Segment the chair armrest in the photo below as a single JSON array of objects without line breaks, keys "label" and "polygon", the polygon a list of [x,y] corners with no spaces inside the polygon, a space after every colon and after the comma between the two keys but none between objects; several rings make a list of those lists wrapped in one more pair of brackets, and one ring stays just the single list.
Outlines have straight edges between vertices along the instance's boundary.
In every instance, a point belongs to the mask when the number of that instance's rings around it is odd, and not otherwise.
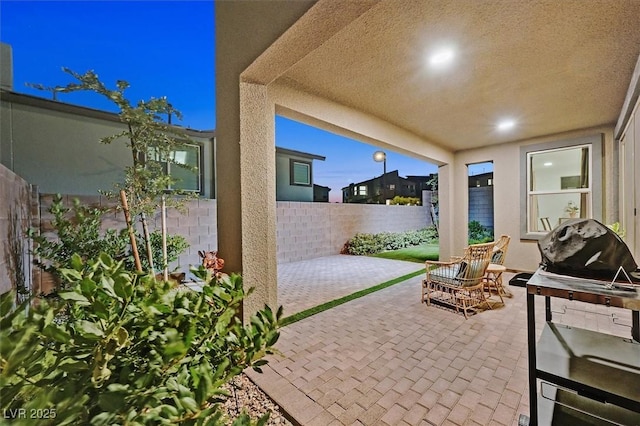
[{"label": "chair armrest", "polygon": [[457,262],[447,261],[425,261],[425,267],[426,265],[428,270],[429,269],[428,267],[429,265],[438,266],[445,266],[450,265],[455,263]]}]

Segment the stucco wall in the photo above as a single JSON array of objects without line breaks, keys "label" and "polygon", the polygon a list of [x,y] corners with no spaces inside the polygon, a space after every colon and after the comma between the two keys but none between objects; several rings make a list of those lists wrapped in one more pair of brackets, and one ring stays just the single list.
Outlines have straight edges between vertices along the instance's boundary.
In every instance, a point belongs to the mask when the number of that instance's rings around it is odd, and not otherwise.
[{"label": "stucco wall", "polygon": [[30,259],[29,254],[30,248],[29,241],[25,236],[25,231],[32,226],[32,211],[31,188],[27,182],[0,164],[0,284],[0,294],[19,287],[31,288]]},{"label": "stucco wall", "polygon": [[400,232],[410,230],[417,230],[432,224],[427,208],[422,206],[393,206],[377,205],[330,203],[277,202],[277,257],[279,263],[291,262],[323,256],[338,254],[348,239],[357,233]]},{"label": "stucco wall", "polygon": [[[516,270],[531,271],[537,269],[540,257],[536,241],[520,239],[520,203],[523,196],[520,184],[521,175],[527,171],[522,171],[519,162],[521,146],[535,144],[546,143],[603,133],[603,164],[607,163],[611,151],[610,147],[613,143],[612,128],[602,127],[571,132],[515,143],[498,145],[471,150],[461,151],[456,154],[454,165],[454,206],[468,206],[468,182],[466,164],[492,161],[494,166],[494,232],[496,236],[506,234],[512,237],[504,266]],[[615,179],[604,171],[602,188],[603,194],[603,219],[609,223],[616,211],[613,199],[607,194],[615,190]],[[465,230],[468,222],[468,213],[466,208],[453,210],[453,226],[458,230]],[[456,232],[453,239],[453,253],[461,252],[466,244],[466,232]]]}]

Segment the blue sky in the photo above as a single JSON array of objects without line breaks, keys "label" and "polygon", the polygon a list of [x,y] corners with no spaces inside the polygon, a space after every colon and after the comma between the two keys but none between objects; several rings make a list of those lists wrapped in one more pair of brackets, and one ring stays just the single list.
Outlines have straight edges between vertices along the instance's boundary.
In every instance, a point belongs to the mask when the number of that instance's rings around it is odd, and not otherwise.
[{"label": "blue sky", "polygon": [[[132,101],[164,96],[183,114],[183,121],[178,124],[200,130],[215,129],[215,74],[214,5],[211,1],[19,1],[1,0],[0,5],[0,40],[11,45],[13,50],[14,91],[48,98],[50,94],[27,87],[24,83],[37,83],[49,86],[65,85],[73,80],[60,69],[66,67],[81,73],[93,69],[104,83],[112,87],[119,78],[128,81],[131,86],[126,92]],[[331,201],[341,200],[341,188],[353,183],[369,179],[382,173],[382,164],[373,161],[372,155],[378,148],[330,133],[281,117],[276,117],[276,145],[325,156],[327,161],[314,161],[314,183],[331,187]],[[425,175],[438,171],[434,164],[387,151],[387,171],[399,170],[400,175]],[[58,95],[60,101],[113,111],[113,105],[96,95],[75,93]]]}]

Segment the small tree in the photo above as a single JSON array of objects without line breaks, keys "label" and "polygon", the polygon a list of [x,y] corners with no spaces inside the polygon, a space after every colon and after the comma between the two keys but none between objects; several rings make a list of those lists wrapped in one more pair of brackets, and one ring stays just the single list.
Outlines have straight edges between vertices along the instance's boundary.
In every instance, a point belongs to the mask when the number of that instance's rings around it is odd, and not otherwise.
[{"label": "small tree", "polygon": [[[51,88],[38,84],[29,84],[34,88],[55,93],[65,93],[81,91],[90,91],[105,97],[118,107],[120,120],[127,126],[122,132],[99,139],[101,143],[109,144],[117,140],[124,140],[131,152],[131,165],[125,168],[125,181],[115,185],[116,193],[123,189],[128,195],[129,208],[133,216],[139,215],[141,221],[148,259],[153,269],[153,258],[150,235],[146,221],[146,215],[151,214],[157,209],[161,199],[175,182],[162,164],[168,163],[189,169],[187,165],[175,161],[171,154],[178,148],[191,141],[188,135],[180,129],[162,121],[161,116],[176,116],[179,120],[183,116],[164,98],[152,98],[147,101],[141,100],[135,106],[126,98],[124,92],[130,86],[128,82],[121,80],[116,81],[116,89],[110,89],[100,80],[94,70],[81,74],[64,67],[63,71],[72,76],[77,82]],[[172,197],[174,207],[180,205],[180,201]],[[173,190],[173,194],[184,195],[192,194]],[[104,193],[113,197],[113,192]]]}]

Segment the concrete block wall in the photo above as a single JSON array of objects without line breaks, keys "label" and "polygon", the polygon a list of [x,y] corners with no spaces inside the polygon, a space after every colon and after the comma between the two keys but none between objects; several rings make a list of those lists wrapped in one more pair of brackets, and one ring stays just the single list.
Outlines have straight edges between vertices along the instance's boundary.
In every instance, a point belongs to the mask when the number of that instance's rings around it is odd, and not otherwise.
[{"label": "concrete block wall", "polygon": [[34,225],[33,220],[33,202],[31,185],[0,163],[0,294],[19,287],[30,289],[32,285],[30,250],[30,242],[26,236],[26,230]]},{"label": "concrete block wall", "polygon": [[[484,187],[475,187],[469,188],[469,221],[477,221],[484,226],[491,229],[494,229],[494,199],[493,186],[488,186]],[[516,204],[513,208],[520,208]]]},{"label": "concrete block wall", "polygon": [[[217,225],[216,220],[217,214],[216,200],[202,198],[187,201],[182,211],[171,207],[167,209],[167,234],[184,236],[190,246],[178,259],[170,265],[170,269],[179,268],[184,271],[188,270],[190,265],[200,265],[199,250],[208,251],[217,249]],[[65,205],[71,207],[74,199],[79,199],[81,204],[110,209],[103,217],[102,229],[124,229],[126,225],[122,211],[116,208],[117,204],[115,200],[109,199],[103,196],[88,196],[66,195],[62,197]],[[54,194],[42,194],[40,198],[41,232],[50,234],[52,229],[51,224],[52,215],[48,211],[54,197]],[[154,217],[147,218],[150,232],[161,229],[161,216],[159,211]],[[136,220],[136,227],[141,231],[141,225]],[[144,250],[140,246],[138,250]]]},{"label": "concrete block wall", "polygon": [[400,232],[419,229],[432,225],[426,206],[394,206],[359,204],[288,202],[277,202],[277,254],[279,263],[284,263],[308,259],[316,257],[339,254],[347,240],[357,233]]},{"label": "concrete block wall", "polygon": [[[432,224],[427,207],[421,206],[394,206],[332,203],[294,202],[278,201],[276,206],[277,210],[277,257],[279,264],[323,256],[339,254],[347,240],[357,233],[399,232],[420,229]],[[190,265],[200,264],[198,250],[217,250],[217,201],[210,199],[197,199],[188,201],[183,212],[171,207],[167,212],[167,230],[170,235],[183,235],[191,246],[177,261],[170,265],[170,269],[177,268],[186,272]],[[115,209],[115,201],[99,196],[83,196],[65,195],[65,205],[71,206],[73,198],[78,198],[82,203],[112,209],[103,217],[103,229],[123,229],[125,225],[122,212]],[[50,222],[52,218],[48,210],[54,195],[44,193],[40,198],[41,232],[51,232]],[[159,230],[161,225],[160,213],[148,219],[150,230]]]}]

